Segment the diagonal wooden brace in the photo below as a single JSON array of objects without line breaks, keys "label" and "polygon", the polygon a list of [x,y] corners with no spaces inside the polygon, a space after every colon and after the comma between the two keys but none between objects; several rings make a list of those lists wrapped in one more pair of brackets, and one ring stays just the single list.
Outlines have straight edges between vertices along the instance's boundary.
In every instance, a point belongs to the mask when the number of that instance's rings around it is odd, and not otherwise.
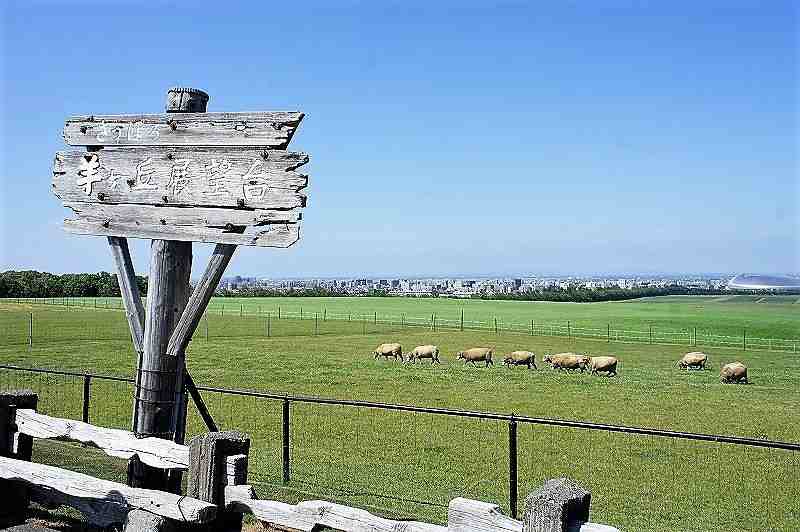
[{"label": "diagonal wooden brace", "polygon": [[220,280],[236,249],[237,245],[227,244],[217,244],[202,277],[194,289],[177,325],[171,335],[167,350],[167,354],[171,356],[177,356],[184,351],[192,337],[218,285]]}]

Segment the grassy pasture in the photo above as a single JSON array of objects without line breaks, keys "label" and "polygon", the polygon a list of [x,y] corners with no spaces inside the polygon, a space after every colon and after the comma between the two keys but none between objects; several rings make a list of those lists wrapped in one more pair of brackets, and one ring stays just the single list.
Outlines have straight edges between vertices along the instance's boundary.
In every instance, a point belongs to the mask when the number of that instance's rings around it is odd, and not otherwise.
[{"label": "grassy pasture", "polygon": [[[715,369],[723,362],[739,359],[750,367],[752,386],[721,386],[716,371],[679,372],[673,365],[687,347],[633,344],[482,331],[431,331],[388,324],[323,321],[316,337],[308,322],[294,319],[271,320],[271,337],[241,337],[236,333],[263,325],[262,317],[238,317],[225,298],[226,314],[209,313],[210,328],[225,330],[228,336],[205,339],[200,329],[188,351],[188,365],[197,383],[213,386],[490,411],[792,441],[800,440],[800,370],[795,353],[707,349]],[[285,487],[280,481],[280,402],[205,394],[214,418],[224,427],[247,431],[254,437],[250,475],[263,496],[291,500],[324,497],[374,509],[381,513],[442,521],[448,499],[460,495],[496,501],[507,509],[507,428],[505,423],[296,403],[292,407],[292,482]],[[521,498],[546,478],[569,475],[592,487],[594,518],[631,530],[790,530],[800,517],[800,456],[787,452],[562,428],[519,425],[519,473]],[[0,304],[0,360],[4,363],[81,370],[131,376],[135,365],[122,312],[4,304]],[[472,368],[455,363],[453,352],[474,345],[496,345],[498,353],[523,348],[537,352],[571,350],[620,356],[620,376],[612,379],[540,369]],[[80,417],[80,379],[23,376],[0,371],[0,388],[28,384],[43,393],[42,412]],[[757,323],[768,333],[771,313],[797,326],[800,307],[784,297],[770,303],[734,300],[690,302],[689,307],[701,304],[720,316],[736,305],[745,306],[723,320],[735,329],[761,308]],[[107,426],[128,427],[131,389],[124,384],[95,381],[92,390],[92,421]],[[374,361],[370,354],[376,343],[392,340],[409,347],[430,342],[440,346],[444,354],[442,367]],[[17,325],[31,308],[47,341],[35,341],[32,349],[17,341]],[[385,300],[387,305],[490,304],[487,316],[504,302],[372,299],[364,302],[361,311]],[[662,310],[624,310],[631,316],[654,312],[680,322],[683,309],[673,297],[669,303],[658,300],[636,302],[639,307],[654,306]],[[307,300],[279,301],[283,309],[312,312],[350,302],[328,299],[315,310]],[[49,454],[51,460],[65,460],[74,468],[74,453]],[[602,310],[566,305],[602,320]],[[620,303],[599,304],[620,320]],[[242,300],[254,306],[278,306],[275,300]],[[384,313],[412,313],[413,307],[386,307]],[[202,430],[192,413],[190,431]],[[112,477],[121,470],[110,468],[105,471]]]}]

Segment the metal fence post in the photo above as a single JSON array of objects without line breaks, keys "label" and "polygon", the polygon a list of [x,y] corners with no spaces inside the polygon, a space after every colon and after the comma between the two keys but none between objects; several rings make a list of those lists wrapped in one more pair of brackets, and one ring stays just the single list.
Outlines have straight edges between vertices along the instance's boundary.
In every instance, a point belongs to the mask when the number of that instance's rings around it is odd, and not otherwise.
[{"label": "metal fence post", "polygon": [[610,324],[608,324],[607,327],[607,343],[610,343]]},{"label": "metal fence post", "polygon": [[743,329],[743,350],[747,351],[746,350],[747,346],[746,337],[746,329]]},{"label": "metal fence post", "polygon": [[318,312],[315,312],[315,331],[314,333],[316,337],[318,334]]},{"label": "metal fence post", "polygon": [[497,319],[498,318],[494,317],[494,330],[495,334],[498,334],[498,330]]},{"label": "metal fence post", "polygon": [[377,312],[374,312],[374,324],[377,324]]},{"label": "metal fence post", "polygon": [[29,335],[28,339],[29,347],[32,347],[33,343],[33,314],[31,311],[29,314]]},{"label": "metal fence post", "polygon": [[462,331],[463,333],[464,327],[464,311],[462,307],[461,311],[460,320],[460,331]]},{"label": "metal fence post", "polygon": [[517,489],[518,485],[517,457],[517,424],[513,412],[508,424],[509,448],[509,506],[511,518],[517,519]]},{"label": "metal fence post", "polygon": [[279,305],[278,308],[277,319],[281,319],[281,308]]},{"label": "metal fence post", "polygon": [[271,315],[268,311],[267,316],[267,337],[270,337],[271,335]]},{"label": "metal fence post", "polygon": [[82,421],[88,424],[89,420],[89,410],[90,396],[91,380],[91,376],[87,374],[84,376],[83,389]]},{"label": "metal fence post", "polygon": [[283,482],[287,484],[290,480],[290,402],[288,398],[284,398],[282,406],[282,453],[283,475]]}]

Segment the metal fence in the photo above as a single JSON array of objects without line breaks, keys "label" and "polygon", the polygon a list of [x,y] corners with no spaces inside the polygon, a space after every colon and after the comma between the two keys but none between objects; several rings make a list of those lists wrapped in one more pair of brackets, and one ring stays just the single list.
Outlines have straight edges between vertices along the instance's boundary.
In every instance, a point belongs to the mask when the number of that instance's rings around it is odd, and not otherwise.
[{"label": "metal fence", "polygon": [[[242,304],[227,305],[223,302],[210,305],[194,337],[201,338],[289,336],[334,334],[368,334],[372,332],[403,329],[407,327],[459,331],[472,330],[499,333],[510,332],[535,336],[562,337],[602,340],[606,342],[715,347],[729,347],[745,350],[763,350],[798,353],[799,338],[755,338],[743,328],[740,335],[721,334],[696,328],[677,330],[650,324],[647,330],[619,329],[609,323],[604,327],[581,326],[569,320],[557,323],[532,320],[526,323],[507,321],[495,317],[484,321],[464,319],[463,310],[459,319],[449,319],[433,314],[428,316],[386,315],[375,312],[359,313],[334,313],[327,310],[308,312],[277,307],[249,309]],[[15,323],[0,322],[0,335],[7,338],[9,343],[25,344],[40,340],[49,341],[57,339],[58,323],[48,323],[41,327],[34,312],[25,319],[17,319]],[[65,308],[123,310],[120,298],[14,298],[21,303],[60,306]],[[124,320],[120,320],[118,326],[88,325],[80,330],[80,339],[93,340],[128,339],[129,334]],[[295,326],[287,325],[294,320]]]},{"label": "metal fence", "polygon": [[[800,443],[794,443],[472,411],[292,395],[198,386],[217,424],[222,430],[237,429],[251,434],[250,480],[263,496],[291,502],[314,497],[365,507],[395,517],[444,521],[447,502],[456,495],[499,502],[510,515],[518,515],[519,499],[549,477],[571,476],[593,492],[593,509],[601,520],[628,530],[788,530],[800,520]],[[129,429],[133,379],[68,371],[0,365],[0,389],[29,388],[40,394],[39,410],[49,415],[79,419],[103,426]],[[43,442],[36,461],[75,468],[98,468],[99,460],[81,464],[74,453]],[[206,431],[198,415],[192,410],[187,429],[188,436]],[[107,469],[106,475],[119,480],[125,467]]]}]

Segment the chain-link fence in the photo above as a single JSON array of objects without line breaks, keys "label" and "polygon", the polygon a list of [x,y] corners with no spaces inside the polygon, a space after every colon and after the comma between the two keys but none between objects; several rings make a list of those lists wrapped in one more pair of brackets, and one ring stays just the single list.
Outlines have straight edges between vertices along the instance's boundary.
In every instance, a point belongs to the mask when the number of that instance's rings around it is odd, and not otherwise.
[{"label": "chain-link fence", "polygon": [[[244,431],[252,437],[248,477],[261,496],[290,502],[317,497],[369,509],[386,516],[445,522],[447,502],[458,496],[497,502],[512,516],[520,512],[521,499],[548,478],[570,476],[592,491],[594,516],[624,530],[790,530],[800,520],[800,444],[498,414],[199,387],[219,429]],[[0,365],[0,389],[33,389],[40,395],[39,410],[49,415],[86,420],[98,426],[130,429],[133,386],[132,379]],[[86,472],[105,478],[124,481],[124,464],[64,443],[36,442],[36,461]],[[207,430],[197,413],[190,408],[187,433],[189,437]]]}]

